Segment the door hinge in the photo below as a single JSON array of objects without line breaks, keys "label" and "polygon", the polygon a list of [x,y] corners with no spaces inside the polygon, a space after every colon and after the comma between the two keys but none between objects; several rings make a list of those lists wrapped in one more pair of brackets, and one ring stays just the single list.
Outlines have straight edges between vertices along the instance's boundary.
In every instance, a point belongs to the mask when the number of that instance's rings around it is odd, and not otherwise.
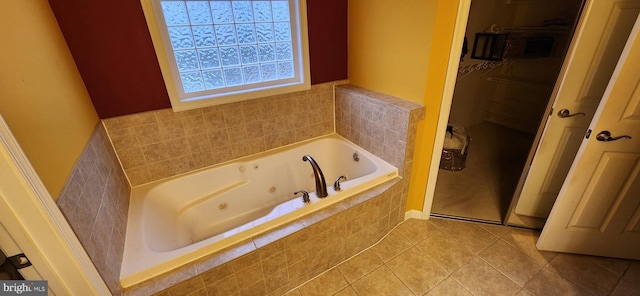
[{"label": "door hinge", "polygon": [[589,138],[592,132],[591,128],[590,130],[589,128],[586,134],[586,139],[590,139]]},{"label": "door hinge", "polygon": [[26,256],[26,255],[22,253],[9,257],[7,257],[7,260],[17,269],[21,269],[32,265],[30,261]]}]

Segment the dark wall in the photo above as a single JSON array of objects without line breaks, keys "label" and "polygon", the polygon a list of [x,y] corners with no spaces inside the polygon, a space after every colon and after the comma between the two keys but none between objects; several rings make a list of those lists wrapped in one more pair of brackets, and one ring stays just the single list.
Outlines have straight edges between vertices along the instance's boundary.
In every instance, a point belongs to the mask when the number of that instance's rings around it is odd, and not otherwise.
[{"label": "dark wall", "polygon": [[[75,0],[49,0],[50,4],[98,114],[100,118],[105,118],[171,107],[139,0],[121,0],[99,1]],[[347,0],[307,0],[311,75],[312,85],[335,80],[347,79]]]}]

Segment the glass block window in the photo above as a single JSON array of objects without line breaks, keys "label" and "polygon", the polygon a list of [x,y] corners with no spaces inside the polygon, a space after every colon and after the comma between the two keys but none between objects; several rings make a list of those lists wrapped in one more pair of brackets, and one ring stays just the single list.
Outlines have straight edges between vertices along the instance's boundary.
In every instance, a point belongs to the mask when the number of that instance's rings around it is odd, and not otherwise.
[{"label": "glass block window", "polygon": [[[273,94],[273,89],[297,86],[293,89],[309,88],[308,59],[306,40],[306,24],[304,0],[216,0],[212,1],[196,0],[148,0],[153,8],[153,12],[162,40],[164,55],[169,65],[170,75],[163,68],[163,76],[170,76],[175,84],[175,95],[180,102],[187,102],[232,96],[269,89],[268,94]],[[157,53],[159,47],[154,39]],[[147,19],[149,11],[145,8]],[[224,102],[229,100],[218,100]]]}]

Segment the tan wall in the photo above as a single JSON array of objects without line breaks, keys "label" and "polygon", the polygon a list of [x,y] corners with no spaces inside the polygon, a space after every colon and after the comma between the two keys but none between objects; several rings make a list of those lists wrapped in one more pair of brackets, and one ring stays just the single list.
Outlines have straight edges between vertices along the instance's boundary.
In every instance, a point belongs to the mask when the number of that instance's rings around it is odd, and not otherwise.
[{"label": "tan wall", "polygon": [[75,163],[98,122],[97,116],[47,0],[2,0],[0,4],[0,36],[2,43],[0,52],[0,112],[6,121],[51,195],[56,199],[63,187]]}]

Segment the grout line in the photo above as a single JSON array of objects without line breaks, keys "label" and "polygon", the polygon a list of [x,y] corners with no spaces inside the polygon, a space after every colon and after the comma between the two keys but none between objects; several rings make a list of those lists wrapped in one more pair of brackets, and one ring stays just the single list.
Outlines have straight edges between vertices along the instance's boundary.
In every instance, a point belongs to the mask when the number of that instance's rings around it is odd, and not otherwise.
[{"label": "grout line", "polygon": [[[402,224],[406,221],[406,220],[399,223],[387,232],[383,237],[373,244],[367,248],[355,254],[350,257],[345,259],[331,268],[312,278],[291,289],[284,293],[286,294],[291,292],[295,290],[309,282],[312,281],[317,278],[334,269],[335,269],[342,264],[367,251],[371,249],[377,245],[382,241],[392,232]],[[386,262],[382,261],[382,265],[386,265]],[[341,274],[343,273],[339,271],[339,268],[338,270]],[[349,283],[349,286],[351,286],[351,283]]]}]

